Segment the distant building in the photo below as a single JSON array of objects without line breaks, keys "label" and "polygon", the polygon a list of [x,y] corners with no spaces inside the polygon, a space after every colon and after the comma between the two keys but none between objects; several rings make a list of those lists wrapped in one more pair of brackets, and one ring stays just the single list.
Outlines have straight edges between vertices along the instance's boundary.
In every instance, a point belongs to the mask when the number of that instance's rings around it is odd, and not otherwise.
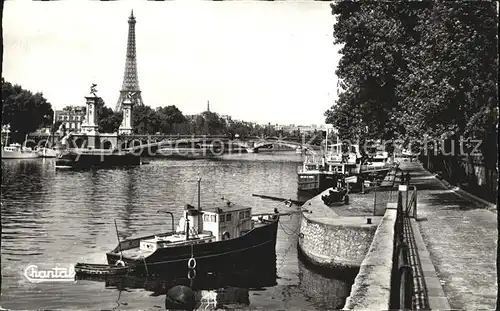
[{"label": "distant building", "polygon": [[68,106],[60,110],[55,110],[55,121],[60,121],[62,122],[59,132],[64,124],[66,131],[71,132],[79,132],[81,128],[81,125],[84,120],[86,113],[86,106]]},{"label": "distant building", "polygon": [[232,117],[228,115],[222,115],[221,118],[222,119],[225,121],[226,125],[230,125],[228,124],[232,123]]},{"label": "distant building", "polygon": [[311,134],[318,130],[318,128],[314,126],[299,125],[297,128],[298,131],[303,134],[306,133]]}]

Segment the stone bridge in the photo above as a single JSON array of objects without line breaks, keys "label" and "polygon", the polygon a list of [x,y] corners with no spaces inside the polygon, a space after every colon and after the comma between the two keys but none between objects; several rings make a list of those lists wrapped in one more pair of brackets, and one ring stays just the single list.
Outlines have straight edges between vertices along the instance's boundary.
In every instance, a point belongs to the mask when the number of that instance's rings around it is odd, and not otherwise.
[{"label": "stone bridge", "polygon": [[[226,135],[123,135],[98,133],[94,136],[90,136],[82,133],[71,133],[68,140],[70,147],[75,147],[80,148],[89,147],[95,149],[115,149],[138,152],[145,156],[155,154],[157,150],[163,147],[193,147],[201,145],[218,150],[222,149],[224,153],[233,152],[245,152],[276,151],[293,150],[300,148],[311,150],[320,150],[319,146],[303,144],[297,139],[285,139],[278,137],[248,137],[244,139],[232,139]],[[63,136],[57,136],[52,138],[47,134],[29,134],[27,145],[32,146],[44,144],[48,141],[50,146],[54,140],[59,142]]]}]

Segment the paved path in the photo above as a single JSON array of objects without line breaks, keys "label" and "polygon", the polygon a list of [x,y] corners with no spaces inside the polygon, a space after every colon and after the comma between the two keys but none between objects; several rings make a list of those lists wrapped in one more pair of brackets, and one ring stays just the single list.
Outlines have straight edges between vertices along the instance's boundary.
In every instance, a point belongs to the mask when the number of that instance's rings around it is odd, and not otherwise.
[{"label": "paved path", "polygon": [[418,191],[418,218],[424,217],[428,219],[418,222],[420,230],[446,296],[452,309],[469,310],[494,310],[496,306],[497,285],[496,272],[497,238],[497,215],[467,200],[448,189],[434,177],[417,163],[404,162],[399,166],[403,170],[409,170],[411,174],[411,184],[416,184]]}]

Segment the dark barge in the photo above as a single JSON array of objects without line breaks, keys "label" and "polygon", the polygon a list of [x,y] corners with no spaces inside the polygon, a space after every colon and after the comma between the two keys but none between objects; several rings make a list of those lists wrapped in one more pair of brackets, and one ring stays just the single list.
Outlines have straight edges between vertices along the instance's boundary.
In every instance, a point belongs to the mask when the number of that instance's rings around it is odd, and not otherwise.
[{"label": "dark barge", "polygon": [[125,166],[133,166],[141,164],[141,158],[139,154],[135,154],[131,152],[126,152],[113,150],[97,149],[75,149],[71,150],[67,150],[60,154],[56,160],[56,169],[74,169],[97,168],[105,168]]},{"label": "dark barge", "polygon": [[[186,271],[191,268],[199,271],[224,266],[230,266],[235,263],[248,261],[249,258],[258,258],[275,252],[278,224],[280,214],[276,208],[273,213],[252,215],[252,207],[236,205],[228,201],[223,201],[219,204],[204,208],[187,205],[177,227],[168,232],[156,234],[120,241],[116,247],[106,254],[109,270],[103,265],[96,265],[95,274],[128,274],[132,273],[149,275],[154,274],[170,274],[174,271]],[[75,266],[76,273],[93,274],[92,268],[93,264],[79,264]],[[173,213],[168,212],[172,218],[172,226],[174,226]]]}]

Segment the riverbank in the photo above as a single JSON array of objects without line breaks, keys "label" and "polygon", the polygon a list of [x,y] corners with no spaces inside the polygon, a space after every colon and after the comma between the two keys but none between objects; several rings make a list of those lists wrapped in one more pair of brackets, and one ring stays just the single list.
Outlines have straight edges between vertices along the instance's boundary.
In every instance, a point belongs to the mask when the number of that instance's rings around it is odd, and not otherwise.
[{"label": "riverbank", "polygon": [[[299,249],[308,259],[312,263],[320,267],[341,270],[354,270],[359,268],[371,244],[374,235],[381,218],[380,216],[373,216],[373,209],[371,209],[372,215],[367,213],[367,208],[362,205],[358,207],[355,199],[348,205],[342,205],[338,204],[331,207],[325,205],[321,197],[329,193],[328,189],[306,202],[303,206],[307,211],[303,213],[300,229]],[[353,210],[364,211],[364,213],[358,213],[353,216]]]},{"label": "riverbank", "polygon": [[497,231],[497,215],[486,209],[482,204],[466,199],[444,185],[432,174],[427,171],[418,163],[402,162],[400,166],[402,170],[410,172],[411,182],[418,188],[418,218],[423,220],[418,222],[419,229],[430,255],[432,263],[436,269],[437,276],[452,309],[465,309],[469,310],[488,309],[495,309],[498,284],[496,279]]}]

